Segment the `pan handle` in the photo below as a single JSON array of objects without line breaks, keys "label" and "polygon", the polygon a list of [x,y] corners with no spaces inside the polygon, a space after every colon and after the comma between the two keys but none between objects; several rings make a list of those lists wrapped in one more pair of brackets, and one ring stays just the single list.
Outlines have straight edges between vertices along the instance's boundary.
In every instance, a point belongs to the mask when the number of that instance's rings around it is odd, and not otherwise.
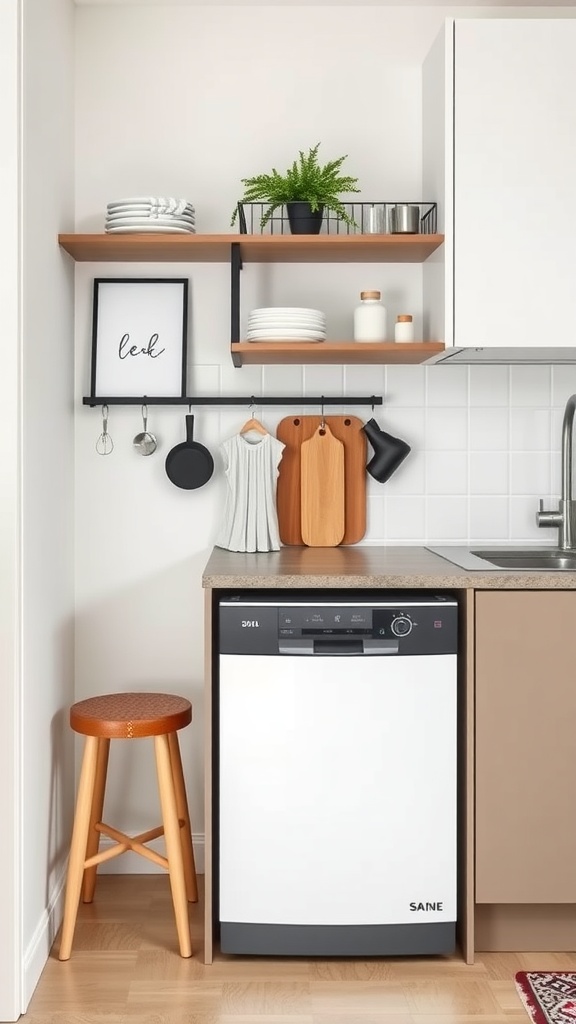
[{"label": "pan handle", "polygon": [[188,443],[193,443],[194,427],[194,415],[187,414],[185,418],[186,420],[186,439]]}]

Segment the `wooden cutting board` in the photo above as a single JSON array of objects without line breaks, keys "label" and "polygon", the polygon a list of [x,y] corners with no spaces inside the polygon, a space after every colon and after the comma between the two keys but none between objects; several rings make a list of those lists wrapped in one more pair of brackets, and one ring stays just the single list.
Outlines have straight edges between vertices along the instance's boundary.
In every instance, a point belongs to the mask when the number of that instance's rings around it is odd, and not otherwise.
[{"label": "wooden cutting board", "polygon": [[302,442],[300,454],[301,486],[301,531],[304,544],[310,546],[338,546],[344,537],[345,527],[345,499],[344,446],[332,433],[326,424],[319,426],[310,439]]},{"label": "wooden cutting board", "polygon": [[[321,421],[321,416],[289,416],[279,422],[276,436],[286,445],[280,462],[277,486],[277,502],[280,536],[282,543],[290,545],[302,545],[301,516],[301,481],[300,453],[302,443],[311,438]],[[364,536],[366,528],[366,477],[367,443],[360,418],[351,416],[326,416],[325,421],[335,438],[341,441],[344,447],[345,531],[341,544],[356,544]]]}]

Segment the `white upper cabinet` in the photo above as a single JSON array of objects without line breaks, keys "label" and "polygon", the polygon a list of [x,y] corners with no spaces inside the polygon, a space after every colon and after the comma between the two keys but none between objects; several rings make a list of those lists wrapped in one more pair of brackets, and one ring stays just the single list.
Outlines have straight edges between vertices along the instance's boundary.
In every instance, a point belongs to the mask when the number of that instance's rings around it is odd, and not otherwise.
[{"label": "white upper cabinet", "polygon": [[[425,63],[423,75],[424,95],[423,117],[424,187],[443,176],[442,210],[446,235],[444,296],[445,338],[447,345],[513,349],[576,346],[576,272],[572,256],[576,230],[576,19],[467,19],[450,22]],[[432,298],[433,267],[424,281],[431,310],[439,303]]]}]

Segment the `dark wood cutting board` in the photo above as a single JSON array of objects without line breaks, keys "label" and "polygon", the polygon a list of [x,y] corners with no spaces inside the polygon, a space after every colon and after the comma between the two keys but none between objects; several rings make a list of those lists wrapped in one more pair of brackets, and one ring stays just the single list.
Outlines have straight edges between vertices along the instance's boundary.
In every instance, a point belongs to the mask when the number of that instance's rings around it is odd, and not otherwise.
[{"label": "dark wood cutting board", "polygon": [[[277,502],[280,536],[282,543],[289,545],[302,545],[301,516],[301,466],[300,451],[302,442],[310,439],[321,423],[321,416],[289,416],[279,422],[276,436],[286,445],[280,462],[277,486]],[[351,416],[326,416],[325,421],[334,436],[344,444],[345,530],[341,544],[356,544],[364,536],[366,528],[366,475],[367,443],[360,418]]]}]

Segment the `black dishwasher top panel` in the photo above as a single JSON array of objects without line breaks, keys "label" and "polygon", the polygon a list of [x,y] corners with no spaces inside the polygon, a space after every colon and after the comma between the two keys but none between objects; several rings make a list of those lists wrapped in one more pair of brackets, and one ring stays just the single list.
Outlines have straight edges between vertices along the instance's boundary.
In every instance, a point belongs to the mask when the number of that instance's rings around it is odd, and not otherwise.
[{"label": "black dishwasher top panel", "polygon": [[438,654],[457,653],[458,629],[458,604],[452,595],[417,595],[404,592],[353,599],[344,594],[321,598],[317,595],[302,597],[276,593],[273,597],[257,597],[253,594],[232,595],[220,600],[218,611],[218,649],[221,654],[370,656]]}]

